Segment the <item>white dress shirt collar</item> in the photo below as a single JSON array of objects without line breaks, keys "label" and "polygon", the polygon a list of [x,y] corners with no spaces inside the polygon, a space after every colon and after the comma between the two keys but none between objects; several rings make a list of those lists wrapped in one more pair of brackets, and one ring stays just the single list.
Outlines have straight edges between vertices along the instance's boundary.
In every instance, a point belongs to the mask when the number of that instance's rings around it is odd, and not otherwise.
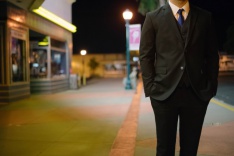
[{"label": "white dress shirt collar", "polygon": [[188,15],[190,9],[189,2],[188,2],[181,8],[180,8],[174,4],[170,2],[172,1],[169,0],[169,4],[172,10],[173,14],[177,20],[178,18],[178,13],[177,12],[178,10],[183,8],[184,9],[183,13],[184,19],[186,19]]}]

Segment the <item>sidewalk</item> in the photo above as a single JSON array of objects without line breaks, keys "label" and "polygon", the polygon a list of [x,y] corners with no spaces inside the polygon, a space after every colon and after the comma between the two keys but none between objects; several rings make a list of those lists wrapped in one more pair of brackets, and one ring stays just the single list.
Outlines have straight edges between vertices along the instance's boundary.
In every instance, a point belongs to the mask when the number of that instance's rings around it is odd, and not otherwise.
[{"label": "sidewalk", "polygon": [[[23,100],[0,107],[0,156],[109,156],[154,156],[156,143],[154,116],[148,98],[144,98],[141,82],[136,93],[136,90],[125,90],[121,79],[111,78],[109,79],[96,79],[89,81],[87,85],[77,90],[70,90],[59,93],[47,95],[33,95],[28,99]],[[208,109],[207,117],[205,121],[199,151],[199,156],[230,156],[234,155],[234,112],[221,107],[215,104],[211,103]]]},{"label": "sidewalk", "polygon": [[3,106],[0,106],[0,156],[95,156],[99,155],[102,156],[109,155],[110,150],[131,103],[134,93],[133,89],[127,92],[122,84],[122,79],[96,79],[88,82],[87,86],[81,88],[77,90],[71,90],[59,93],[48,95],[33,95],[28,99],[23,100]]},{"label": "sidewalk", "polygon": [[[222,103],[216,99],[212,99],[209,105],[203,126],[203,129],[200,141],[198,152],[198,156],[234,156],[234,107],[227,105],[223,104],[222,107],[216,104]],[[155,148],[156,146],[156,136],[154,118],[154,114],[152,110],[149,98],[144,98],[143,92],[142,95],[140,108],[138,127],[138,132],[136,142],[135,152],[135,156],[154,156],[156,152]],[[176,156],[179,156],[179,145],[178,138],[177,136],[176,151],[177,151]]]}]

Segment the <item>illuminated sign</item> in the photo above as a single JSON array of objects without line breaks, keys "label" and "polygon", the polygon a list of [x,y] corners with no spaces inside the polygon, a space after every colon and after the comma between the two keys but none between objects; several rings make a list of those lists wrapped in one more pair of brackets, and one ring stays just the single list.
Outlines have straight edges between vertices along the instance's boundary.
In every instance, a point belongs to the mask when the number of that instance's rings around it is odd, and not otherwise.
[{"label": "illuminated sign", "polygon": [[37,8],[39,9],[35,9],[32,11],[47,19],[60,26],[74,33],[75,33],[77,28],[72,24],[59,17],[51,12],[41,7]]}]

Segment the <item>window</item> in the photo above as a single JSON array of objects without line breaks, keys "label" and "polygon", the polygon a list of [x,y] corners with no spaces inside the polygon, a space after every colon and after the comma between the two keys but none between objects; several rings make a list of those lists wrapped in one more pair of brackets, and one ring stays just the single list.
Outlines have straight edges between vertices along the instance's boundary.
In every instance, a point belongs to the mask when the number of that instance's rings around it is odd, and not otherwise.
[{"label": "window", "polygon": [[14,37],[12,37],[11,40],[11,62],[12,82],[19,82],[26,81],[26,58],[25,54],[26,50],[25,41]]},{"label": "window", "polygon": [[60,52],[52,50],[51,53],[51,76],[54,77],[64,75],[66,74],[66,56],[64,52]]},{"label": "window", "polygon": [[[66,42],[64,42],[58,41],[47,36],[46,37],[39,34],[35,32],[31,31],[31,34],[35,36],[31,37],[30,46],[30,75],[31,79],[45,79],[43,78],[49,79],[58,78],[62,78],[66,77],[67,72],[66,49]],[[46,38],[48,40],[46,41],[48,45],[41,45],[39,44],[42,38],[44,42]]]},{"label": "window", "polygon": [[66,62],[67,64],[66,58],[66,42],[59,41],[52,38],[51,39],[51,76],[52,78],[63,77],[67,74],[67,68]]},{"label": "window", "polygon": [[47,70],[48,66],[47,68],[47,50],[43,49],[32,49],[30,53],[30,76],[32,79],[37,78],[46,78],[48,73]]}]

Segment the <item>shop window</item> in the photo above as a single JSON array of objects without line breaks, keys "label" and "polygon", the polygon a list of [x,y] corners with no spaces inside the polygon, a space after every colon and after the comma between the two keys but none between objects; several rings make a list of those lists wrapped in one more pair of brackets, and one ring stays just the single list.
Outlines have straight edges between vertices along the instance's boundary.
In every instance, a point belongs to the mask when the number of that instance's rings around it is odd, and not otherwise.
[{"label": "shop window", "polygon": [[25,40],[17,39],[19,38],[12,37],[11,40],[11,60],[12,82],[21,82],[26,81],[26,57],[25,55],[26,51]]},{"label": "shop window", "polygon": [[29,32],[31,32],[30,43],[30,75],[31,79],[41,79],[48,78],[48,79],[52,78],[57,78],[66,77],[67,73],[67,63],[66,58],[67,60],[66,49],[66,42],[59,41],[49,37],[50,36],[45,36],[36,32],[32,31]]},{"label": "shop window", "polygon": [[64,52],[60,52],[52,50],[51,53],[51,74],[52,78],[57,77],[65,76],[67,72],[66,71],[66,56]]},{"label": "shop window", "polygon": [[48,66],[47,65],[47,50],[45,49],[32,49],[30,53],[30,77],[33,78],[46,78],[48,73],[47,70]]},{"label": "shop window", "polygon": [[66,42],[59,41],[52,38],[51,39],[51,77],[54,78],[61,77],[65,77],[67,73],[66,68],[67,67],[66,63]]}]

